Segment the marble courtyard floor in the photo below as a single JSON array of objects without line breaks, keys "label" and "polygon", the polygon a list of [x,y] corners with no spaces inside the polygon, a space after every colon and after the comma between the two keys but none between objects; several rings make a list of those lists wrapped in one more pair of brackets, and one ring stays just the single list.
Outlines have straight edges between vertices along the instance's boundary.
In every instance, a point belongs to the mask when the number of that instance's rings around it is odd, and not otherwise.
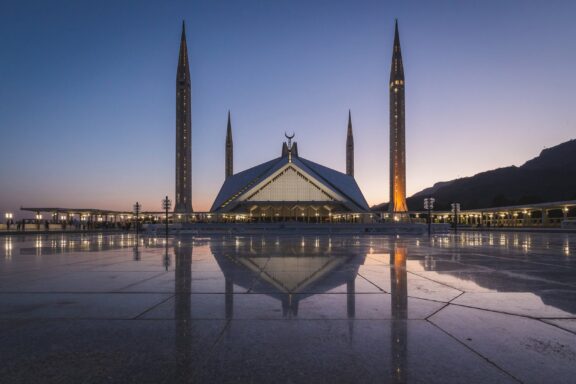
[{"label": "marble courtyard floor", "polygon": [[292,236],[138,237],[132,234],[21,235],[0,237],[0,383],[467,383],[576,383],[576,238],[570,234],[520,233],[467,233],[429,237],[425,236]]}]

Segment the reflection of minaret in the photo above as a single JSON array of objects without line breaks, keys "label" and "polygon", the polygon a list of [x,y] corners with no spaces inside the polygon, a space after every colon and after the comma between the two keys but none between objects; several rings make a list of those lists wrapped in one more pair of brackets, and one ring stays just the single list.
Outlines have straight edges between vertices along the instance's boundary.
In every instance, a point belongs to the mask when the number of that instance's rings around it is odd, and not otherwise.
[{"label": "reflection of minaret", "polygon": [[175,315],[174,313],[176,325],[175,328],[176,332],[175,339],[178,363],[182,364],[183,368],[190,366],[191,358],[191,267],[193,246],[190,239],[190,243],[174,241],[175,267]]},{"label": "reflection of minaret", "polygon": [[356,273],[350,275],[347,281],[347,314],[348,318],[352,318],[351,319],[355,317],[355,283]]},{"label": "reflection of minaret", "polygon": [[184,213],[192,213],[191,187],[191,86],[189,65],[184,23],[183,21],[177,73],[176,86],[176,185],[175,212]]},{"label": "reflection of minaret", "polygon": [[234,299],[233,290],[233,279],[231,278],[225,278],[225,318],[228,319],[232,319],[233,317],[233,297]]},{"label": "reflection of minaret", "polygon": [[226,179],[233,175],[233,148],[232,131],[231,124],[230,111],[228,111],[228,116],[227,129],[225,149],[225,177]]},{"label": "reflection of minaret", "polygon": [[351,113],[349,109],[348,130],[347,129],[346,151],[346,174],[350,176],[354,176],[354,143],[352,130]]},{"label": "reflection of minaret", "polygon": [[391,306],[392,318],[391,343],[392,349],[391,353],[392,359],[391,363],[393,383],[405,383],[407,379],[406,373],[407,367],[407,310],[408,306],[407,293],[407,276],[406,263],[407,249],[404,247],[399,247],[395,245],[391,255],[390,266],[391,294]]},{"label": "reflection of minaret", "polygon": [[405,132],[405,98],[404,75],[397,20],[396,20],[393,53],[390,77],[390,186],[390,195],[389,212],[393,213],[398,212],[402,213],[407,211],[406,195]]}]

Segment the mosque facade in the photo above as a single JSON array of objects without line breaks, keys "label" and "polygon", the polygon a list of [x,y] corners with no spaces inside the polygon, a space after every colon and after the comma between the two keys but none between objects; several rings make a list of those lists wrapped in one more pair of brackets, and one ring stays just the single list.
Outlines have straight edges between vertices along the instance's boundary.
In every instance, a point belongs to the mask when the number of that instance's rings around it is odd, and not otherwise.
[{"label": "mosque facade", "polygon": [[[349,110],[346,145],[346,173],[341,172],[300,157],[297,143],[293,141],[294,135],[287,135],[279,157],[237,173],[233,169],[233,144],[230,111],[226,129],[224,182],[209,211],[216,214],[240,215],[254,219],[289,220],[297,221],[314,219],[321,221],[340,215],[369,213],[370,209],[354,177],[354,144],[351,114]],[[390,194],[389,214],[395,215],[407,213],[406,195],[404,74],[397,23],[396,21],[390,80]],[[176,179],[175,214],[192,214],[191,177],[191,84],[185,30],[183,24],[179,56],[176,87]]]}]

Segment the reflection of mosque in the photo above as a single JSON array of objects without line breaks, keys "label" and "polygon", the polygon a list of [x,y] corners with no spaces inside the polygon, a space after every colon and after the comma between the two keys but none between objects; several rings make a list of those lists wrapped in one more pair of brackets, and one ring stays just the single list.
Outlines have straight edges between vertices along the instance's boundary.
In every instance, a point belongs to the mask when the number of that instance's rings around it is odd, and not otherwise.
[{"label": "reflection of mosque", "polygon": [[[355,309],[355,281],[359,266],[364,263],[367,250],[359,246],[351,247],[351,240],[326,238],[328,237],[282,239],[282,247],[279,239],[254,237],[238,243],[217,242],[211,244],[211,250],[226,279],[227,302],[233,300],[232,290],[234,285],[241,286],[249,292],[265,294],[276,299],[281,303],[283,315],[288,317],[297,316],[300,301],[317,293],[326,292],[343,285],[347,287],[347,305],[348,317],[354,317]],[[339,254],[332,253],[332,246],[336,249],[349,249],[350,252]]]},{"label": "reflection of mosque", "polygon": [[[298,316],[298,303],[305,298],[332,290],[337,287],[345,285],[347,298],[346,303],[347,315],[350,320],[355,319],[356,307],[355,283],[359,268],[365,261],[368,249],[361,246],[351,244],[353,240],[321,238],[282,239],[282,247],[279,239],[261,238],[251,238],[240,241],[235,240],[210,243],[211,250],[225,278],[225,318],[231,320],[234,316],[234,285],[240,286],[252,292],[265,294],[278,300],[282,307],[283,316],[290,318]],[[408,307],[406,262],[407,248],[395,244],[390,253],[391,306],[392,319],[390,321],[390,377],[392,383],[405,383],[407,367],[407,311]],[[174,242],[175,268],[175,298],[176,344],[177,362],[182,368],[189,367],[192,362],[191,351],[191,313],[194,309],[191,305],[191,290],[192,240]],[[351,321],[350,332],[353,326]]]}]

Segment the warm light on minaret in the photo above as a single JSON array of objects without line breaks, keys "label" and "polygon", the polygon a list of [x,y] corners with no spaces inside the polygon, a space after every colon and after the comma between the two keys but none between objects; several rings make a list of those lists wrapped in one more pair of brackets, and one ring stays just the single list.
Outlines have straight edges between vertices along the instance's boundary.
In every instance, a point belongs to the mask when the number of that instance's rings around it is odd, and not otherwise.
[{"label": "warm light on minaret", "polygon": [[406,200],[406,166],[405,161],[406,157],[405,150],[405,98],[404,75],[397,20],[395,26],[395,34],[389,87],[390,97],[390,196],[389,213],[404,213],[408,211]]},{"label": "warm light on minaret", "polygon": [[175,212],[180,213],[192,213],[191,182],[191,83],[184,23],[183,21],[177,73],[176,86],[176,165]]}]

